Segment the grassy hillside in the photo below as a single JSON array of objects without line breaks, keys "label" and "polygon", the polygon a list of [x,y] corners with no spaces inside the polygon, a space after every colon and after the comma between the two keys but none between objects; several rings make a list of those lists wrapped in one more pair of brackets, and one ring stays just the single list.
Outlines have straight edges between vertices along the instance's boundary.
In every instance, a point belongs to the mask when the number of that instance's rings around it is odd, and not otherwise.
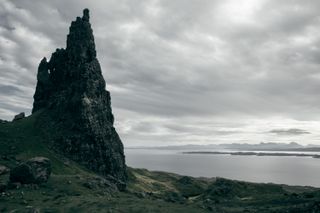
[{"label": "grassy hillside", "polygon": [[[114,189],[104,182],[102,178],[73,162],[54,152],[50,148],[50,136],[53,132],[35,128],[37,114],[24,119],[0,125],[0,164],[12,168],[21,162],[32,157],[39,156],[47,157],[52,161],[53,171],[48,183],[40,185],[11,185],[9,189],[0,194],[0,212],[36,212],[35,208],[41,212],[220,212],[320,212],[320,191],[314,188],[306,187],[295,187],[271,184],[258,184],[229,180],[220,178],[216,179],[194,178],[163,172],[151,172],[147,170],[128,168],[129,178],[128,186],[126,192],[119,192]],[[0,185],[7,182],[9,174],[0,175]]]}]

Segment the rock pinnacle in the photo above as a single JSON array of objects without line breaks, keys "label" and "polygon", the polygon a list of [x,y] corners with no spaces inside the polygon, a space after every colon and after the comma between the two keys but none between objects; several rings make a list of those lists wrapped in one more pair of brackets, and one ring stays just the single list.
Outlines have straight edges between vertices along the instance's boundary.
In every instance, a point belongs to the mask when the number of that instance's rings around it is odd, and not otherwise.
[{"label": "rock pinnacle", "polygon": [[34,96],[33,113],[39,112],[38,124],[47,131],[53,132],[52,147],[71,159],[84,165],[88,168],[114,181],[121,190],[125,187],[126,177],[126,169],[123,145],[113,125],[114,119],[112,112],[110,94],[105,88],[106,86],[96,54],[93,32],[91,27],[88,9],[84,9],[82,18],[78,17],[71,24],[67,38],[66,49],[57,49],[52,55],[49,61],[45,58],[40,62],[38,70],[36,91]]}]

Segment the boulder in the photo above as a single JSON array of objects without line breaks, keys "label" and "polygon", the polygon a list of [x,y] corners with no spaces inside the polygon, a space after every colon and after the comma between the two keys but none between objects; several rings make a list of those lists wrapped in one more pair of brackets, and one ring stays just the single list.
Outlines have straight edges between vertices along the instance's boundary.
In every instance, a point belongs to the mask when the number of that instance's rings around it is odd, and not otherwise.
[{"label": "boulder", "polygon": [[0,175],[2,175],[7,173],[11,170],[9,168],[3,165],[0,165]]},{"label": "boulder", "polygon": [[13,121],[21,120],[21,119],[25,118],[25,113],[23,112],[20,113],[14,116]]},{"label": "boulder", "polygon": [[10,181],[13,182],[19,182],[23,184],[38,184],[42,183],[47,182],[50,176],[51,172],[51,163],[49,159],[44,157],[35,157],[23,163],[22,163],[10,171]]},{"label": "boulder", "polygon": [[89,189],[97,190],[100,189],[107,189],[116,191],[117,187],[113,183],[106,179],[101,177],[91,177],[93,178],[88,178],[83,184],[83,186]]}]

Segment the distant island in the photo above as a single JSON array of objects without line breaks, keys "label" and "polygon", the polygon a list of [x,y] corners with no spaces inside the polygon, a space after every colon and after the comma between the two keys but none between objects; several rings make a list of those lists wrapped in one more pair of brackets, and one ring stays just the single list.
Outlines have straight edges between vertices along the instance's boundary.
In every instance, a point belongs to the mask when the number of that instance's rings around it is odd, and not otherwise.
[{"label": "distant island", "polygon": [[204,154],[223,155],[234,155],[253,156],[288,156],[305,157],[320,158],[320,155],[318,154],[313,154],[295,153],[275,153],[257,152],[223,152],[205,151],[192,151],[188,152],[183,152],[183,154]]}]

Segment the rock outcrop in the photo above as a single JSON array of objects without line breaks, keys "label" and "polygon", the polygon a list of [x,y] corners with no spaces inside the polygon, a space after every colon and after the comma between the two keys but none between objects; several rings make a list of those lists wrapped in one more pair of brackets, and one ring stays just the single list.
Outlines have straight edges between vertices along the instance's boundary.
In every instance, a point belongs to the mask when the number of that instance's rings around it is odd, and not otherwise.
[{"label": "rock outcrop", "polygon": [[4,124],[9,123],[7,122],[9,121],[5,120],[0,119],[0,124]]},{"label": "rock outcrop", "polygon": [[100,65],[96,57],[95,43],[93,33],[89,19],[89,9],[84,9],[82,18],[78,17],[71,23],[69,35],[67,37],[66,49],[58,49],[52,55],[49,61],[45,58],[40,62],[38,70],[36,91],[34,96],[33,113],[39,112],[43,119],[42,124],[46,123],[48,131],[55,131],[53,141],[54,148],[64,153],[64,155],[111,180],[116,180],[118,187],[123,189],[127,178],[124,152],[122,143],[113,125],[114,121],[111,106],[110,93],[105,89],[106,85],[105,81],[102,75]]},{"label": "rock outcrop", "polygon": [[49,159],[44,157],[35,157],[25,162],[20,164],[16,167],[10,171],[10,181],[13,182],[18,182],[24,184],[38,184],[47,182],[51,174],[51,163]]},{"label": "rock outcrop", "polygon": [[21,120],[21,119],[25,118],[25,113],[23,112],[20,113],[14,116],[13,121]]}]

